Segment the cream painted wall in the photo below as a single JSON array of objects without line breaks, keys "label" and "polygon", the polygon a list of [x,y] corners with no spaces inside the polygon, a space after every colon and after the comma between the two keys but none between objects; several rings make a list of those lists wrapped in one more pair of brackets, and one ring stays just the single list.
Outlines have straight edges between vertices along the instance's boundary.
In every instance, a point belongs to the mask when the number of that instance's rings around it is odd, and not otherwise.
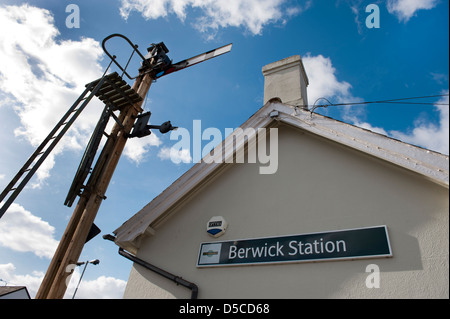
[{"label": "cream painted wall", "polygon": [[[297,129],[282,125],[279,129],[279,169],[275,175],[258,175],[259,164],[230,164],[176,209],[171,217],[153,228],[157,229],[154,236],[144,238],[138,253],[138,257],[199,285],[199,298],[449,298],[449,224],[448,189],[433,183],[413,173]],[[229,224],[226,234],[217,241],[307,233],[383,225],[387,225],[393,253],[393,258],[290,264],[209,268],[195,268],[201,242],[215,242],[206,232],[206,223],[213,216],[224,216]],[[190,298],[190,291],[135,264],[132,268],[124,298]],[[366,267],[370,264],[378,265],[381,272],[380,289],[366,287]]]}]

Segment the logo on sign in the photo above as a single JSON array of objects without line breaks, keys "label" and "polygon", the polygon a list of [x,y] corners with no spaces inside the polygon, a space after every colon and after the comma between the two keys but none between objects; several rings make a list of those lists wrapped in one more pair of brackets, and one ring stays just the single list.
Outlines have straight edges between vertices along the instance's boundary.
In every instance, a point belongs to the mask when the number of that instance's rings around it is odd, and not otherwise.
[{"label": "logo on sign", "polygon": [[214,251],[210,250],[206,252],[202,252],[204,253],[201,255],[210,257],[218,255],[218,251]]},{"label": "logo on sign", "polygon": [[201,249],[199,262],[201,263],[208,264],[218,264],[220,260],[220,256],[222,247],[222,243],[215,244],[217,243],[211,243],[213,244],[209,244],[203,245]]}]

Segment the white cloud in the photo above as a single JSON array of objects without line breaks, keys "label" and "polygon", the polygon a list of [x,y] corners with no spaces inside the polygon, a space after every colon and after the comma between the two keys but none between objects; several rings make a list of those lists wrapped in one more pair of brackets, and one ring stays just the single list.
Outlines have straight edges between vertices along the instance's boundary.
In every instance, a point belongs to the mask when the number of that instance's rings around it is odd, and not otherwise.
[{"label": "white cloud", "polygon": [[[396,138],[404,142],[416,145],[445,154],[449,154],[449,109],[448,105],[438,105],[450,103],[447,95],[435,104],[435,108],[440,117],[438,125],[422,119],[417,119],[413,129],[408,133],[393,130],[388,132],[383,127],[376,127],[363,120],[365,116],[365,107],[358,105],[353,107],[349,106],[339,106],[341,114],[343,120],[352,124],[378,133]],[[308,54],[302,59],[309,79],[308,94],[309,104],[312,105],[320,98],[327,98],[332,104],[351,102],[360,102],[363,100],[352,95],[351,90],[352,86],[348,82],[339,80],[337,76],[337,71],[333,65],[331,59],[321,55],[315,56]],[[327,100],[321,100],[316,104],[328,104]],[[442,94],[449,94],[448,90]]]},{"label": "white cloud", "polygon": [[[75,297],[77,299],[121,299],[126,286],[126,281],[112,277],[101,276],[93,280],[86,280],[84,276]],[[0,264],[0,278],[10,286],[26,286],[31,298],[34,298],[44,277],[44,273],[39,271],[34,271],[30,274],[22,275],[16,274],[16,267],[11,263],[6,264]],[[65,294],[65,298],[72,298],[73,294],[81,276],[80,267],[76,267],[70,281],[69,285]]]},{"label": "white cloud", "polygon": [[[414,129],[409,133],[405,133],[397,131],[391,131],[390,134],[394,137],[406,142],[413,144],[448,155],[449,153],[449,97],[445,96],[438,101],[435,106],[436,111],[439,112],[439,123],[438,125],[427,122],[420,119],[416,121]],[[448,90],[442,93],[445,94],[449,94]],[[440,104],[448,104],[446,105],[438,105]]]},{"label": "white cloud", "polygon": [[[21,126],[15,130],[15,135],[25,139],[35,147],[41,143],[62,116],[84,90],[84,85],[98,78],[102,72],[102,68],[99,62],[102,57],[102,50],[98,42],[92,39],[86,38],[76,41],[61,41],[57,39],[59,33],[55,26],[53,17],[49,11],[27,5],[19,6],[0,6],[0,28],[9,32],[0,32],[0,91],[3,96],[8,96],[8,104],[13,107],[21,122]],[[66,149],[80,150],[86,144],[90,134],[99,117],[102,107],[98,101],[87,107],[81,116],[37,173],[38,177],[38,185],[49,176],[50,171],[54,164],[54,156]]]},{"label": "white cloud", "polygon": [[363,13],[364,18],[366,16],[365,9],[367,4],[365,5],[363,4],[363,0],[346,0],[347,5],[349,6],[354,16],[354,20],[357,26],[358,31],[359,35],[363,33],[363,26],[364,22],[362,21],[360,13]]},{"label": "white cloud", "polygon": [[31,274],[21,275],[16,274],[16,267],[11,263],[7,264],[0,264],[0,278],[10,286],[25,286],[29,293],[31,298],[34,298],[44,277],[44,272],[33,271]]},{"label": "white cloud", "polygon": [[387,0],[387,8],[390,13],[396,15],[399,20],[406,23],[409,19],[415,15],[417,11],[422,10],[428,10],[434,8],[438,4],[438,0]]},{"label": "white cloud", "polygon": [[[335,103],[355,102],[361,99],[353,96],[351,92],[352,85],[345,81],[339,81],[337,77],[337,71],[333,65],[331,59],[322,55],[313,56],[309,53],[304,57],[302,58],[309,81],[308,92],[308,103],[312,105],[320,98],[325,98],[330,99],[330,102]],[[321,100],[319,104],[323,104]]]},{"label": "white cloud", "polygon": [[138,164],[143,160],[145,155],[149,150],[152,145],[158,147],[161,143],[160,139],[154,134],[150,134],[152,135],[142,138],[134,138],[129,140],[126,145],[124,151],[124,155],[128,157],[132,161]]},{"label": "white cloud", "polygon": [[[308,53],[302,60],[309,80],[309,85],[307,89],[308,103],[312,110],[312,105],[323,105],[360,102],[364,100],[354,96],[351,91],[352,86],[349,82],[338,79],[338,72],[332,63],[331,58],[322,55],[312,56]],[[354,125],[363,127],[369,129],[369,123],[363,123],[361,119],[365,116],[365,108],[360,106],[353,106],[347,105],[335,107],[333,110],[338,110],[343,121],[351,123]],[[382,129],[376,127],[375,131],[380,132]],[[321,111],[327,114],[328,110]],[[324,109],[316,109],[318,111]]]},{"label": "white cloud", "polygon": [[[93,280],[86,280],[84,276],[75,295],[75,299],[121,299],[123,295],[126,285],[126,281],[112,277],[101,276]],[[79,267],[77,267],[72,275],[71,279],[64,298],[72,298],[73,295],[80,278],[81,274]]]},{"label": "white cloud", "polygon": [[430,72],[430,74],[433,80],[437,82],[439,84],[443,84],[447,82],[448,80],[448,76],[447,74],[439,73]]},{"label": "white cloud", "polygon": [[181,21],[185,21],[187,14],[187,8],[190,8],[201,11],[201,16],[196,19],[194,27],[201,32],[216,32],[219,28],[234,27],[244,27],[253,34],[261,34],[263,27],[268,24],[278,22],[285,23],[286,19],[303,11],[308,9],[311,5],[311,0],[305,1],[303,5],[289,5],[286,0],[122,0],[120,11],[122,16],[127,19],[132,11],[139,11],[145,19],[154,19],[167,17],[170,14],[175,14]]},{"label": "white cloud", "polygon": [[163,160],[168,160],[170,159],[173,163],[177,164],[182,163],[191,163],[192,161],[192,157],[191,157],[189,149],[179,149],[171,148],[163,147],[158,154],[158,157]]},{"label": "white cloud", "polygon": [[13,203],[1,220],[0,225],[0,245],[19,252],[31,252],[39,257],[52,258],[58,244],[58,242],[54,237],[55,228],[49,224],[49,223],[34,215],[18,204]]},{"label": "white cloud", "polygon": [[[85,89],[85,85],[100,77],[102,73],[100,62],[103,56],[103,52],[99,43],[91,38],[83,38],[79,41],[63,41],[57,39],[59,32],[55,26],[53,17],[49,11],[27,5],[0,7],[0,28],[9,32],[0,32],[0,95],[8,98],[2,105],[11,105],[20,119],[21,126],[15,129],[15,135],[26,140],[35,147],[41,143],[68,109]],[[55,156],[67,150],[82,151],[87,143],[104,106],[100,101],[93,99],[36,173],[38,179],[30,186],[39,188],[49,176],[55,164]],[[151,146],[159,146],[160,142],[156,135],[142,140],[133,139],[126,147],[123,154],[138,164]]]}]

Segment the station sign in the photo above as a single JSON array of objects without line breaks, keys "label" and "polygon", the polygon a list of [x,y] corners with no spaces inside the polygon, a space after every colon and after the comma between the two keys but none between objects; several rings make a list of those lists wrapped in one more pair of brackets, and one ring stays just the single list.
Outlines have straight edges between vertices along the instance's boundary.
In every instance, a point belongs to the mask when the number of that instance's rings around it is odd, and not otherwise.
[{"label": "station sign", "polygon": [[386,226],[378,226],[363,228],[342,230],[275,237],[269,237],[217,242],[201,243],[199,253],[197,267],[230,266],[275,263],[291,263],[334,260],[372,258],[392,257],[391,247]]}]

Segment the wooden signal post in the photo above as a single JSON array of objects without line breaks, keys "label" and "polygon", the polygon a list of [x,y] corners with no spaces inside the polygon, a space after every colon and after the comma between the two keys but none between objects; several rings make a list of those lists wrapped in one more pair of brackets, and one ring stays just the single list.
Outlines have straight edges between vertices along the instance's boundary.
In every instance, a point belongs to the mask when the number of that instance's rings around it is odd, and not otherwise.
[{"label": "wooden signal post", "polygon": [[149,74],[138,76],[132,88],[138,93],[142,100],[123,109],[118,117],[118,123],[115,124],[99,157],[90,178],[69,222],[36,296],[36,299],[54,299],[63,298],[66,290],[68,282],[66,282],[72,271],[68,266],[77,263],[87,237],[105,195],[108,186],[121,155],[138,114],[142,112],[142,104],[153,80]]}]

